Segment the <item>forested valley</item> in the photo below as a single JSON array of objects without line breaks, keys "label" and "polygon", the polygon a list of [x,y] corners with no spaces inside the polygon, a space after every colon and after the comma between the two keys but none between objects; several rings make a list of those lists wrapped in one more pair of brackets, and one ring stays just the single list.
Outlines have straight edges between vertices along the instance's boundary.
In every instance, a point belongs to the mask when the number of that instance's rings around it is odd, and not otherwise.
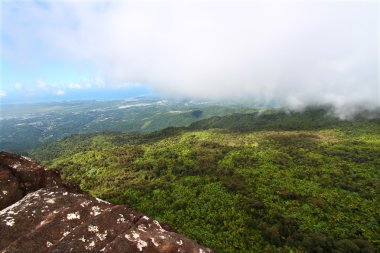
[{"label": "forested valley", "polygon": [[309,108],[301,112],[269,111],[209,118],[194,123],[187,127],[172,127],[152,133],[122,132],[102,132],[73,135],[35,149],[29,155],[50,169],[60,170],[65,180],[79,184],[81,188],[95,196],[113,203],[126,204],[159,220],[167,222],[182,233],[201,244],[222,252],[378,252],[380,248],[380,120],[378,112],[363,112],[343,121],[335,116],[326,108]]}]

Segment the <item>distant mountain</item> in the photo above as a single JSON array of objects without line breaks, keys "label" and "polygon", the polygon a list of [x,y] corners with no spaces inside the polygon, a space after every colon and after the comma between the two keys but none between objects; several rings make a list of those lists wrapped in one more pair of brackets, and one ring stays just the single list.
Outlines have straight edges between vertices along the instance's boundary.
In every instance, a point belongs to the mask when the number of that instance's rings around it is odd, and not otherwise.
[{"label": "distant mountain", "polygon": [[251,112],[256,110],[236,105],[222,106],[215,103],[208,103],[185,101],[172,101],[161,99],[136,98],[134,99],[107,101],[83,101],[61,102],[38,104],[10,105],[4,105],[2,109],[0,123],[0,150],[8,151],[26,154],[31,149],[39,145],[52,142],[53,141],[69,135],[81,133],[89,133],[99,131],[126,131],[151,132],[170,127],[177,126],[175,127],[187,126],[198,120],[214,116],[222,116],[237,112]]},{"label": "distant mountain", "polygon": [[[366,112],[368,111],[360,111],[353,115],[352,118],[344,120],[339,119],[339,117],[333,113],[333,108],[325,107],[309,107],[301,111],[285,111],[281,109],[275,110],[267,110],[262,112],[246,113],[233,113],[232,115],[222,116],[216,116],[194,122],[190,125],[190,129],[195,130],[210,129],[215,128],[232,130],[237,131],[279,130],[307,130],[326,129],[338,126],[347,126],[361,122],[380,122],[380,111]],[[367,117],[370,113],[371,117]]]}]

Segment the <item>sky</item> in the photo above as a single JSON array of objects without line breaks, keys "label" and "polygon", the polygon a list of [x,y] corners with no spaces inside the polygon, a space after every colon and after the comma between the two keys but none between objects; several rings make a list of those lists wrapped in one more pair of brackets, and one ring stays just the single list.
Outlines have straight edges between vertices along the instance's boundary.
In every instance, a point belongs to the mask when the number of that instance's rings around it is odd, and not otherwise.
[{"label": "sky", "polygon": [[256,101],[262,103],[278,102],[294,108],[312,104],[332,103],[337,106],[359,105],[369,107],[380,106],[379,68],[380,6],[378,1],[301,0],[295,1],[204,0],[152,1],[147,0],[107,1],[13,1],[1,0],[1,75],[0,98],[5,103],[81,99],[103,99],[148,95],[172,97],[243,101]]}]

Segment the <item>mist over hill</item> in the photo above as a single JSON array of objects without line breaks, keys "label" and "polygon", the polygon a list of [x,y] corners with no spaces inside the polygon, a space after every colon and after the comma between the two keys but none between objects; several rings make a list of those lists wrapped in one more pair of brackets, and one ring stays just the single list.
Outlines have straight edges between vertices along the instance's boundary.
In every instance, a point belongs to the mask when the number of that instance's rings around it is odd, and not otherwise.
[{"label": "mist over hill", "polygon": [[6,2],[2,3],[2,58],[4,69],[0,97],[22,97],[26,99],[49,95],[55,98],[77,99],[76,93],[81,93],[83,98],[99,97],[102,92],[106,95],[110,91],[123,93],[128,88],[146,93],[183,98],[234,100],[255,100],[260,103],[276,103],[296,109],[314,104],[332,104],[338,108],[358,106],[369,108],[379,107],[379,54],[378,1],[372,1],[220,1],[208,0],[200,2],[196,1],[98,1],[77,2],[69,1]]}]

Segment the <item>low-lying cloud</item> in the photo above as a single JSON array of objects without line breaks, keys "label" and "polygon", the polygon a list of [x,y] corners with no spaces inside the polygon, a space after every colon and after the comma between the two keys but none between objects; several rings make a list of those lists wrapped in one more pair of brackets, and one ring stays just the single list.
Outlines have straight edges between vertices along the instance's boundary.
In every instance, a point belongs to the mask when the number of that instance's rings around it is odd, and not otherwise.
[{"label": "low-lying cloud", "polygon": [[[46,56],[70,59],[76,62],[94,62],[102,75],[111,83],[141,82],[166,95],[172,96],[237,100],[250,99],[261,102],[278,102],[297,107],[312,103],[332,103],[339,106],[354,104],[379,106],[379,4],[375,1],[309,1],[287,1],[283,2],[269,1],[155,1],[82,2],[68,1],[43,3],[19,3],[13,6],[12,18],[3,18],[7,22],[14,22],[4,25],[5,30],[12,38],[23,38],[27,41],[18,41],[18,56],[30,55],[33,46],[39,45],[46,48]],[[4,50],[8,57],[18,57],[14,53]],[[25,26],[31,19],[33,25]]]}]

